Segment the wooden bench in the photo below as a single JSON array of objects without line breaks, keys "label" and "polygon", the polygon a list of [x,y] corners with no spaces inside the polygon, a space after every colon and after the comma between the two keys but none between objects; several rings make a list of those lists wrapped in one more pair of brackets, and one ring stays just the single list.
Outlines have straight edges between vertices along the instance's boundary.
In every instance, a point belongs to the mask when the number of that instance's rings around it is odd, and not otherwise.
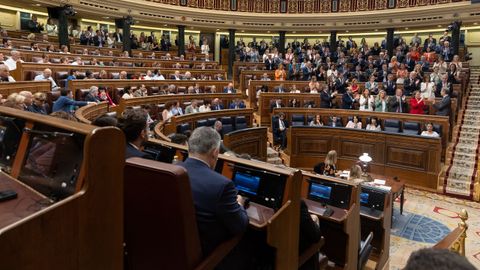
[{"label": "wooden bench", "polygon": [[223,140],[225,147],[229,149],[238,154],[247,153],[254,159],[263,161],[267,161],[267,127],[258,127],[256,128],[250,128],[238,130],[225,134]]}]

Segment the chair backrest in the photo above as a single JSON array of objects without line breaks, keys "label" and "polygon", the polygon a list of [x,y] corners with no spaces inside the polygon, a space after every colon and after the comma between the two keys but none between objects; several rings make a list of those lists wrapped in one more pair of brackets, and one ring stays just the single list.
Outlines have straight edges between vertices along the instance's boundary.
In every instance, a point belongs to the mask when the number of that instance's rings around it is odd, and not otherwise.
[{"label": "chair backrest", "polygon": [[416,122],[404,122],[403,125],[403,133],[411,135],[419,135],[420,127],[420,123]]},{"label": "chair backrest", "polygon": [[400,132],[401,130],[400,122],[399,120],[389,119],[385,119],[384,122],[384,131],[389,132]]},{"label": "chair backrest", "polygon": [[245,116],[237,116],[235,119],[235,130],[247,129],[246,128],[248,127],[247,123],[246,118]]},{"label": "chair backrest", "polygon": [[222,133],[225,134],[226,134],[234,130],[232,119],[231,117],[223,117],[221,118],[222,126]]},{"label": "chair backrest", "polygon": [[207,120],[199,120],[196,122],[196,127],[199,128],[197,127],[207,126],[208,123]]},{"label": "chair backrest", "polygon": [[216,118],[208,118],[207,121],[207,125],[211,127],[213,127],[215,123],[217,120]]},{"label": "chair backrest", "polygon": [[191,131],[191,127],[189,123],[182,123],[181,125],[177,126],[177,133],[185,134],[187,131]]},{"label": "chair backrest", "polygon": [[438,124],[433,124],[433,130],[437,132],[440,136],[441,138],[442,134],[442,125]]},{"label": "chair backrest", "polygon": [[305,125],[305,119],[304,115],[298,114],[293,114],[292,116],[292,120],[291,125],[294,126],[301,126]]},{"label": "chair backrest", "polygon": [[132,158],[126,161],[124,172],[124,237],[127,255],[125,269],[194,269],[201,261],[202,255],[197,226],[195,212],[189,180],[186,170],[179,166],[138,158]]}]

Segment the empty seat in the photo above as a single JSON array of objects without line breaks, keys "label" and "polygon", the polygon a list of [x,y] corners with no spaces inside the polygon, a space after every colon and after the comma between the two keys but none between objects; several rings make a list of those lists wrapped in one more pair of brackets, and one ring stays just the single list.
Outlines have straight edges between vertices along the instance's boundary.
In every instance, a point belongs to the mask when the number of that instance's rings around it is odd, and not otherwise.
[{"label": "empty seat", "polygon": [[396,133],[401,132],[401,128],[400,121],[398,120],[391,119],[387,119],[385,120],[384,121],[384,131],[388,132],[392,132]]},{"label": "empty seat", "polygon": [[233,122],[231,117],[222,117],[220,121],[222,122],[222,133],[225,134],[229,133],[229,132],[233,131]]},{"label": "empty seat", "polygon": [[191,128],[190,123],[184,123],[177,126],[177,133],[184,134],[189,133],[187,132],[191,132]]},{"label": "empty seat", "polygon": [[207,125],[211,127],[213,127],[215,123],[217,120],[216,118],[208,118],[207,121]]},{"label": "empty seat", "polygon": [[420,127],[420,123],[416,122],[404,122],[403,125],[403,133],[411,135],[419,135]]},{"label": "empty seat", "polygon": [[305,119],[304,115],[296,114],[294,114],[292,115],[291,126],[304,126],[305,124]]},{"label": "empty seat", "polygon": [[196,127],[199,128],[197,127],[207,126],[208,124],[207,120],[199,120],[196,122]]},{"label": "empty seat", "polygon": [[246,117],[244,116],[237,116],[235,119],[235,130],[239,130],[246,129],[248,126],[246,121]]}]

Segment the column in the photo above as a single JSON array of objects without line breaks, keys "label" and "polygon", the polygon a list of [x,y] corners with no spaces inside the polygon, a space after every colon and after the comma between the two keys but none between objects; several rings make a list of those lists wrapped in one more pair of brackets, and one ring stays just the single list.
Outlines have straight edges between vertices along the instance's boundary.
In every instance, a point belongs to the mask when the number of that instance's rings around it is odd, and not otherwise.
[{"label": "column", "polygon": [[282,55],[285,55],[285,47],[286,39],[285,37],[286,31],[279,31],[279,47],[278,49],[279,53],[282,53]]},{"label": "column", "polygon": [[58,24],[58,35],[60,48],[63,45],[69,46],[68,24],[67,16],[66,15],[63,8],[59,11]]},{"label": "column", "polygon": [[387,28],[386,48],[386,49],[390,58],[393,56],[394,44],[394,28]]},{"label": "column", "polygon": [[178,33],[177,37],[178,41],[178,56],[184,55],[185,57],[185,26],[183,25],[178,25]]},{"label": "column", "polygon": [[229,29],[229,51],[228,56],[229,54],[228,61],[228,74],[227,74],[229,79],[232,79],[233,71],[233,64],[235,60],[235,29]]},{"label": "column", "polygon": [[330,52],[334,53],[337,49],[337,31],[331,31],[330,39],[329,44],[330,42]]},{"label": "column", "polygon": [[451,40],[451,44],[450,44],[453,50],[453,55],[458,55],[459,53],[460,41],[461,27],[461,23],[460,21],[456,21],[452,23],[452,28],[451,35],[452,39]]},{"label": "column", "polygon": [[[123,38],[123,51],[128,51],[131,56],[131,48],[130,29],[131,27],[129,23],[130,21],[131,20],[126,20],[124,17],[122,26]],[[128,21],[128,23],[126,22]]]}]

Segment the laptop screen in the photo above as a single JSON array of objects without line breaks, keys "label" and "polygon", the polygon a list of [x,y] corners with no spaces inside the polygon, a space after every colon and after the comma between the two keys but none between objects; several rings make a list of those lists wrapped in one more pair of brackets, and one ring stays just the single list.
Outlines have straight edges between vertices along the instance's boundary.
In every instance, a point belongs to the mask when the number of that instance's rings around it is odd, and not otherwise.
[{"label": "laptop screen", "polygon": [[260,177],[243,172],[237,171],[234,176],[233,180],[237,188],[240,192],[240,193],[244,193],[248,196],[249,195],[257,195],[260,182]]},{"label": "laptop screen", "polygon": [[324,185],[317,183],[311,183],[310,190],[309,194],[311,199],[317,200],[323,203],[329,203],[330,201],[331,194],[332,190],[332,187]]}]

